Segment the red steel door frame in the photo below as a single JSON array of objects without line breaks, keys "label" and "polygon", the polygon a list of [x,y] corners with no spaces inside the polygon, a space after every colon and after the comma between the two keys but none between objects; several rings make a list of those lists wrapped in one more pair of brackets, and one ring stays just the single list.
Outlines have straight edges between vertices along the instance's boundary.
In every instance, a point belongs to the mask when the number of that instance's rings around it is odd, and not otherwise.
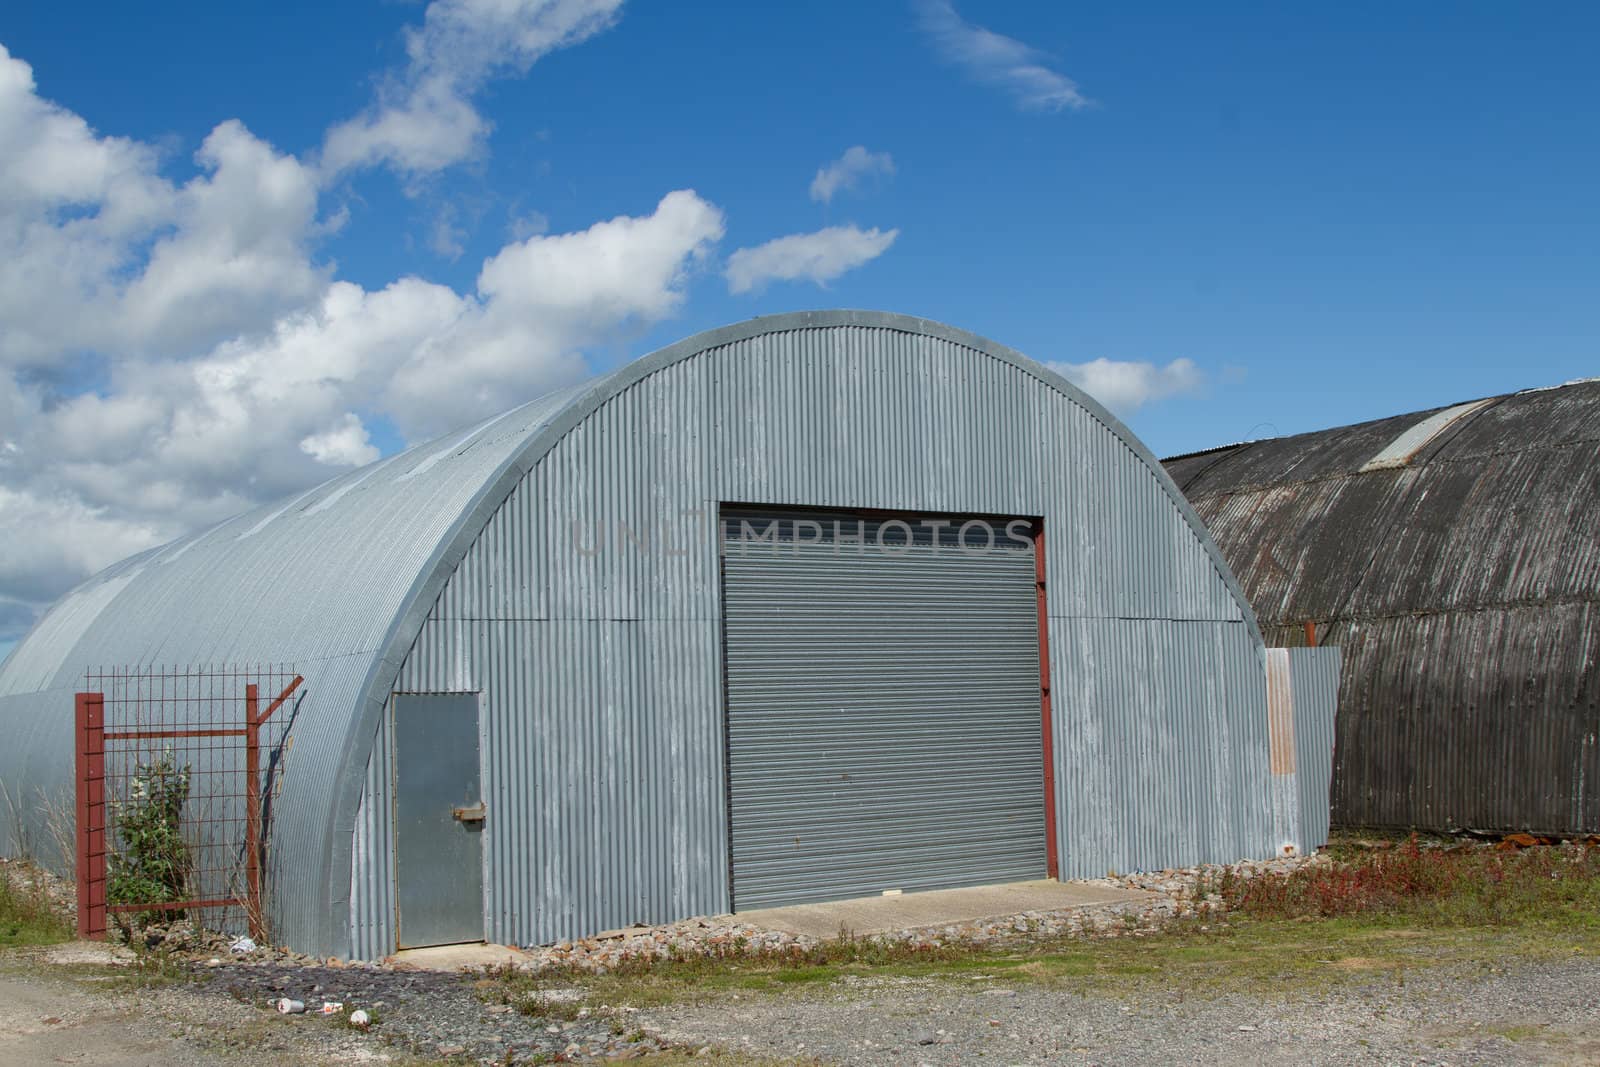
[{"label": "red steel door frame", "polygon": [[1032,522],[1032,535],[1034,547],[1041,704],[1042,752],[1045,812],[1045,832],[1047,839],[1047,878],[1059,879],[1059,871],[1053,749],[1053,734],[1046,580],[1045,536],[1042,518]]}]

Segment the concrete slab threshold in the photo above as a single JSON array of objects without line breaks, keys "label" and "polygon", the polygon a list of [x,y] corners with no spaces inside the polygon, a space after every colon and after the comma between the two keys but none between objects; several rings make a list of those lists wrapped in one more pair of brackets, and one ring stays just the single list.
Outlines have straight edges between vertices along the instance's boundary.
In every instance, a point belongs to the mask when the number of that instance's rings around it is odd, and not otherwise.
[{"label": "concrete slab threshold", "polygon": [[520,966],[531,960],[528,954],[516,948],[480,942],[406,949],[396,953],[387,960],[397,966],[422,970],[447,971],[473,970],[510,964]]},{"label": "concrete slab threshold", "polygon": [[872,897],[830,902],[741,911],[734,918],[763,928],[827,939],[845,930],[862,935],[999,918],[1031,911],[1050,911],[1126,903],[1132,904],[1155,899],[1157,894],[1136,890],[1043,880]]},{"label": "concrete slab threshold", "polygon": [[[740,922],[765,929],[825,939],[840,935],[841,930],[863,935],[1002,918],[1031,911],[1053,911],[1121,904],[1135,904],[1158,898],[1158,894],[1112,887],[1044,880],[922,892],[743,911],[733,915],[712,917],[709,922]],[[443,971],[473,970],[504,965],[525,966],[535,957],[519,949],[496,944],[472,943],[401,950],[388,959],[397,966]],[[593,940],[614,940],[643,933],[649,928],[639,927],[600,933]]]}]

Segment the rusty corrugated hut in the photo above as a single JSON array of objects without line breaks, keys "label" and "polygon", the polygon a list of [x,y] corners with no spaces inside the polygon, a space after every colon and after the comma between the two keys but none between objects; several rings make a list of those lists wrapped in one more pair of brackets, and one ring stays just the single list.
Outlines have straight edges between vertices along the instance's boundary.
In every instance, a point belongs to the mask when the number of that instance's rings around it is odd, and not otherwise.
[{"label": "rusty corrugated hut", "polygon": [[1255,608],[1269,645],[1304,644],[1310,622],[1316,641],[1344,647],[1331,810],[1336,825],[1575,834],[1600,832],[1600,674],[1600,380],[1588,380],[1291,437],[1253,442],[1167,459],[1164,464],[1211,530]]}]

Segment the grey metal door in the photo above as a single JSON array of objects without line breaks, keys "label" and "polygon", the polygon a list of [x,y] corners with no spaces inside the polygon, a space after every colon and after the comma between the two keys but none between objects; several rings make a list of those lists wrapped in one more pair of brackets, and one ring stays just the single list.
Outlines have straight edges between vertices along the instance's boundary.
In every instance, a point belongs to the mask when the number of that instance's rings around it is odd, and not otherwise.
[{"label": "grey metal door", "polygon": [[728,755],[733,901],[737,909],[1045,877],[1047,864],[1037,590],[1033,546],[1024,523],[989,522],[995,545],[975,525],[961,545],[959,517],[887,518],[724,509],[722,532]]},{"label": "grey metal door", "polygon": [[399,943],[402,948],[483,940],[482,833],[485,821],[480,785],[478,697],[476,693],[394,694],[396,879]]}]

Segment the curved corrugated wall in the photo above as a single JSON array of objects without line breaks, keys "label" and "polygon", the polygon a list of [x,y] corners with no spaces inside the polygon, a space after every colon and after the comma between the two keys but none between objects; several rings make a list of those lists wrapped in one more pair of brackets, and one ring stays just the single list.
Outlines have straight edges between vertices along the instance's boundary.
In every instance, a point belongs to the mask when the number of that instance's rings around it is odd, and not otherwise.
[{"label": "curved corrugated wall", "polygon": [[72,694],[91,666],[289,663],[306,678],[306,693],[295,727],[294,770],[274,811],[275,866],[287,874],[273,886],[274,929],[288,944],[324,946],[316,920],[330,909],[323,886],[332,795],[346,774],[345,742],[376,659],[413,588],[484,483],[573,395],[569,389],[328,482],[298,496],[236,517],[219,526],[117,564],[69,594],[45,615],[0,669],[0,782],[20,805],[0,803],[0,843],[12,848],[19,832],[48,847],[42,825],[11,826],[13,805],[27,818],[41,794],[57,803],[71,798]]},{"label": "curved corrugated wall", "polygon": [[[485,788],[490,810],[505,813],[486,827],[489,937],[515,944],[541,941],[729,908],[723,760],[721,652],[715,517],[719,502],[1032,515],[1046,520],[1059,838],[1064,878],[1272,853],[1266,809],[1266,718],[1261,639],[1214,550],[1150,455],[1095,403],[1040,367],[990,343],[931,323],[872,315],[787,316],[694,339],[639,366],[638,381],[612,395],[550,446],[497,509],[442,591],[399,675],[398,690],[482,689],[485,721]],[[352,917],[358,955],[379,955],[393,945],[389,839],[374,831],[357,859]],[[681,555],[573,551],[574,530],[587,550],[600,527],[618,548],[621,526],[658,542],[665,516]],[[373,771],[361,811],[374,819],[388,807],[388,771]]]},{"label": "curved corrugated wall", "polygon": [[575,553],[561,539],[573,526],[646,529],[660,516],[715,508],[720,501],[1044,515],[1049,542],[1050,629],[1057,690],[1058,819],[1065,876],[1255,854],[1266,844],[1264,691],[1260,634],[1238,588],[1195,515],[1152,456],[1113,417],[1060,377],[991,342],[927,321],[863,311],[782,315],[702,334],[585,385],[543,399],[111,568],[53,608],[0,669],[0,737],[0,782],[26,793],[70,784],[71,691],[90,665],[290,662],[307,677],[307,698],[297,721],[294,772],[276,814],[274,920],[281,940],[315,952],[374,955],[393,944],[383,712],[392,689],[481,688],[486,695],[486,797],[502,814],[490,836],[490,936],[518,942],[725,907],[727,890],[721,759],[719,615],[713,547],[656,557]]},{"label": "curved corrugated wall", "polygon": [[1167,468],[1208,523],[1273,643],[1304,644],[1304,623],[1315,623],[1318,640],[1344,649],[1333,797],[1333,820],[1349,826],[1580,833],[1600,832],[1600,534],[1600,382],[1589,381],[1168,460]]}]

